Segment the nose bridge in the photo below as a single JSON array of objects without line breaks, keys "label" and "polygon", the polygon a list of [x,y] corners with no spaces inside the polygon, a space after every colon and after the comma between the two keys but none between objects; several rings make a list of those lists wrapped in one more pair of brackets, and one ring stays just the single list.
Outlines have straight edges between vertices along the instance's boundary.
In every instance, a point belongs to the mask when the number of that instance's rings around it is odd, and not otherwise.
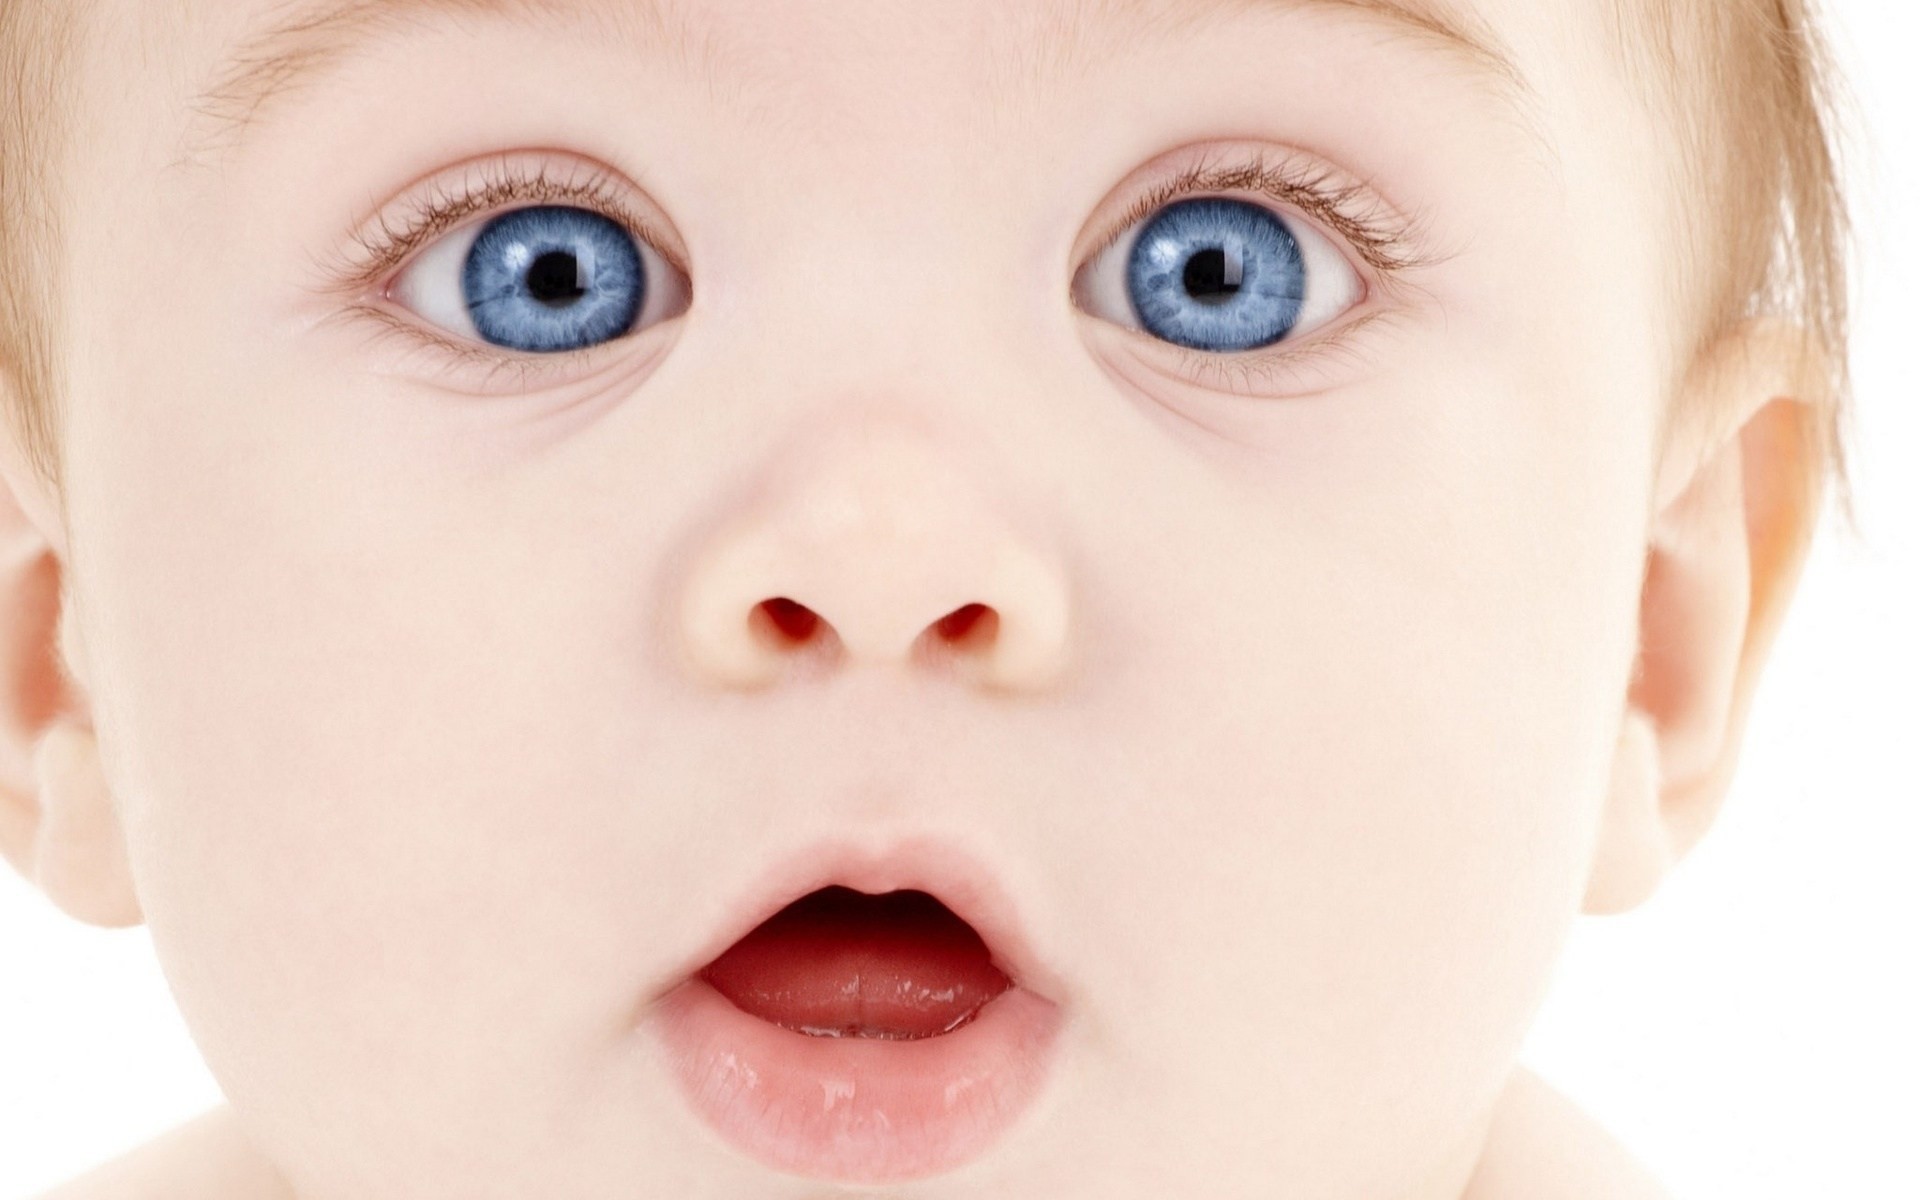
[{"label": "nose bridge", "polygon": [[994,322],[996,311],[1016,303],[1015,295],[992,296],[987,278],[997,269],[990,240],[977,230],[982,216],[957,216],[933,190],[916,188],[890,195],[837,193],[832,201],[823,197],[792,227],[783,244],[744,272],[751,295],[740,307],[742,332],[773,333],[777,350],[793,360],[860,362],[870,373],[888,374],[888,364],[926,364],[967,337],[980,337]]},{"label": "nose bridge", "polygon": [[[839,644],[851,669],[892,673],[929,654],[996,686],[1035,686],[1061,668],[1066,650],[1070,583],[1024,503],[1009,450],[1032,434],[997,426],[995,413],[1019,423],[1045,419],[1019,395],[1037,384],[1020,345],[1034,303],[1012,276],[1016,240],[997,227],[1016,206],[993,194],[1007,179],[980,180],[981,163],[887,121],[859,123],[824,155],[795,147],[774,165],[786,181],[779,199],[755,197],[736,212],[756,218],[722,271],[728,293],[715,297],[701,339],[768,419],[750,482],[717,526],[710,526],[678,586],[680,637],[693,669],[718,683],[761,685],[782,674],[783,640],[769,630],[783,601],[802,607],[827,630],[809,652]],[[972,653],[951,656],[938,642],[952,627],[986,631],[958,638]]]},{"label": "nose bridge", "polygon": [[[937,118],[924,112],[918,118],[861,116],[799,138],[742,168],[741,184],[758,183],[748,199],[726,204],[727,260],[717,279],[728,291],[717,306],[728,313],[729,335],[741,346],[759,342],[786,355],[805,352],[816,362],[822,351],[845,347],[875,359],[933,351],[952,339],[989,333],[1027,299],[1009,279],[1029,238],[1008,224],[1019,220],[1023,203],[1008,193],[1019,180],[989,141],[929,136],[920,122]],[[938,118],[950,122],[964,119],[957,111]]]}]

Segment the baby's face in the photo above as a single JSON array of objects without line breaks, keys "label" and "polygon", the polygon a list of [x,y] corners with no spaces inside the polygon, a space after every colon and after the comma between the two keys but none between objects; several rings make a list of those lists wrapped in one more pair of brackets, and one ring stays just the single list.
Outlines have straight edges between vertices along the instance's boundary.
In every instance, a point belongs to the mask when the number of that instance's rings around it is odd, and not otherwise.
[{"label": "baby's face", "polygon": [[[238,132],[215,124],[260,79],[220,65],[289,7],[255,0],[110,1],[87,51],[90,130],[72,187],[69,469],[76,637],[144,915],[184,1016],[222,1088],[305,1198],[827,1196],[825,1180],[895,1179],[903,1196],[1214,1196],[1454,1196],[1582,895],[1632,658],[1665,328],[1656,281],[1668,249],[1646,141],[1602,55],[1599,5],[1506,0],[1475,5],[1530,83],[1524,118],[1484,62],[1343,3],[680,3],[657,25],[645,4],[430,4],[315,65]],[[970,1078],[996,1097],[916,1133],[827,1085],[808,1116],[761,1041],[707,1043],[710,1096],[689,1100],[664,1018],[743,921],[831,881],[925,887],[982,928],[1046,1037],[1033,1062]],[[898,1042],[829,1045],[895,1056],[872,1077],[928,1111]],[[476,201],[389,264],[376,257],[437,204]],[[1257,167],[1319,191],[1275,194],[1195,169]]]}]

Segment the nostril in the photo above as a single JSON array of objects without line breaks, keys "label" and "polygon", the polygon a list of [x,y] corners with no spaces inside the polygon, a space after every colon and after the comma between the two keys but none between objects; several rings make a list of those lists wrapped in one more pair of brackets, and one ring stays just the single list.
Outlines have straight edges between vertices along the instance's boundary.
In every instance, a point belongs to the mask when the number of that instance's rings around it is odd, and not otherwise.
[{"label": "nostril", "polygon": [[968,634],[988,611],[985,605],[976,602],[965,605],[944,617],[937,623],[936,628],[942,637],[955,640],[963,638]]},{"label": "nostril", "polygon": [[[820,622],[819,615],[806,606],[785,597],[777,597],[763,602],[760,606],[770,621],[786,636],[797,641],[804,641],[813,635]],[[941,638],[955,641],[965,638],[990,611],[981,603],[969,603],[939,619],[934,626]]]},{"label": "nostril", "polygon": [[784,635],[797,641],[803,641],[811,636],[819,623],[819,616],[806,606],[784,597],[778,597],[762,603],[761,607],[773,623]]}]

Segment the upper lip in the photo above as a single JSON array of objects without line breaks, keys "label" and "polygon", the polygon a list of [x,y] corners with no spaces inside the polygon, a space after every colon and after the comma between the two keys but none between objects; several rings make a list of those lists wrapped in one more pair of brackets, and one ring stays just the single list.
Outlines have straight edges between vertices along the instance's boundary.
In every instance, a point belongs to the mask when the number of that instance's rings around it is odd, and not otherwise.
[{"label": "upper lip", "polygon": [[957,844],[934,836],[901,840],[877,850],[850,840],[831,840],[802,847],[759,876],[751,888],[728,907],[722,926],[678,963],[672,975],[676,983],[702,970],[748,933],[795,900],[818,889],[836,884],[869,894],[915,889],[932,895],[973,928],[989,950],[993,964],[1016,985],[1058,1004],[1064,997],[1063,981],[1035,951],[1007,888],[976,856]]}]

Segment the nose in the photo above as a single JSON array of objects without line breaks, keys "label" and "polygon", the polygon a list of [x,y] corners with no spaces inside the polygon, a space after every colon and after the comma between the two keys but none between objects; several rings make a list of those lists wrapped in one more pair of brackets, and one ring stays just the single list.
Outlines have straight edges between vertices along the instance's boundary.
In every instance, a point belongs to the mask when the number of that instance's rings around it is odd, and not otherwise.
[{"label": "nose", "polygon": [[982,485],[986,470],[965,468],[962,448],[915,423],[892,416],[826,431],[784,452],[774,476],[701,543],[680,591],[679,638],[691,672],[719,686],[760,687],[792,674],[842,670],[941,670],[989,689],[1030,690],[1052,685],[1069,665],[1069,585],[1059,557],[999,491]]}]

